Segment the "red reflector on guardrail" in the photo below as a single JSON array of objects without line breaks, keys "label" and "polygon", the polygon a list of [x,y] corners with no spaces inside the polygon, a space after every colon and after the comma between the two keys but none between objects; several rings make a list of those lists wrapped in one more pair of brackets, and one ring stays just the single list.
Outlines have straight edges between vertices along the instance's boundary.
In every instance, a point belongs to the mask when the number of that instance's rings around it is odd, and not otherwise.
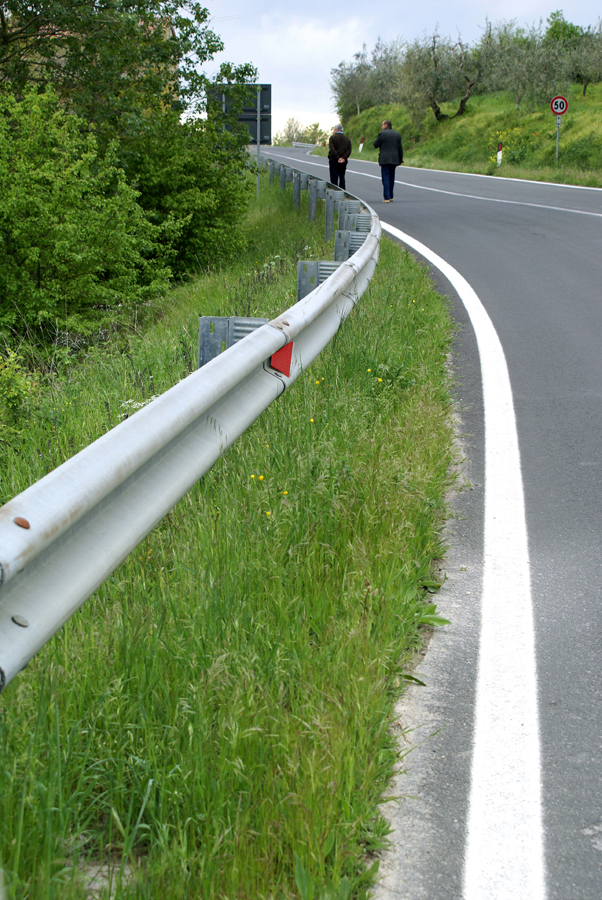
[{"label": "red reflector on guardrail", "polygon": [[293,343],[289,342],[274,354],[271,356],[270,363],[271,367],[282,373],[289,378],[290,375]]}]

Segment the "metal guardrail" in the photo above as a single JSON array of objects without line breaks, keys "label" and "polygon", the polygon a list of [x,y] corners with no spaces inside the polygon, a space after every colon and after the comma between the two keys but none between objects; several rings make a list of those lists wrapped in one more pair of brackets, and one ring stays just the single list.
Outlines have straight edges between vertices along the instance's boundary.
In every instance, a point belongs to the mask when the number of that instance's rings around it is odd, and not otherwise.
[{"label": "metal guardrail", "polygon": [[370,282],[379,255],[380,223],[375,212],[364,205],[371,222],[371,230],[359,250],[305,298],[267,324],[258,328],[0,508],[0,691],[50,639],[179,500],[253,422],[301,374],[328,343]]}]

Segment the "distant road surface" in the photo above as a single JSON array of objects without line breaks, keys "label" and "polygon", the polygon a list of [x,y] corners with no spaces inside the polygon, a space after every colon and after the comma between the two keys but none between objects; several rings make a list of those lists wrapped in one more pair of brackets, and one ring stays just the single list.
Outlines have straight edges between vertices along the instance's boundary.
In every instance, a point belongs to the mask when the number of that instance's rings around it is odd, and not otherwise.
[{"label": "distant road surface", "polygon": [[[351,159],[347,172],[347,189],[365,200],[413,253],[424,258],[439,289],[450,297],[458,329],[454,347],[460,436],[466,483],[455,504],[458,514],[451,527],[447,580],[438,597],[439,608],[452,624],[435,632],[421,669],[427,688],[413,687],[400,709],[400,725],[413,728],[404,739],[413,752],[403,760],[407,773],[395,786],[402,802],[389,804],[394,827],[392,854],[384,855],[376,897],[410,900],[596,900],[602,894],[602,191],[402,167],[397,168],[394,203],[383,205],[379,166]],[[309,157],[304,149],[273,148],[267,154],[327,180],[327,159]]]}]

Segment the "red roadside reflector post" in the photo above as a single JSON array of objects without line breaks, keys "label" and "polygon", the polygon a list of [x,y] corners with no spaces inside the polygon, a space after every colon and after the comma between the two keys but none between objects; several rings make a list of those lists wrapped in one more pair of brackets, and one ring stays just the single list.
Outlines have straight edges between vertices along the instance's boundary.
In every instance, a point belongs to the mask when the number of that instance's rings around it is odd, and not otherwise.
[{"label": "red roadside reflector post", "polygon": [[293,342],[289,342],[274,354],[271,356],[270,363],[271,367],[288,377],[290,376]]}]

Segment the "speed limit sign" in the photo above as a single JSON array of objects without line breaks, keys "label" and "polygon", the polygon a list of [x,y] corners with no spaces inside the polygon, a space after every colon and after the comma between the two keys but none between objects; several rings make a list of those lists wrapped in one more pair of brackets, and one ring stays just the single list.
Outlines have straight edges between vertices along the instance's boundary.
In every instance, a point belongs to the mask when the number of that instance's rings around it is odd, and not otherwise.
[{"label": "speed limit sign", "polygon": [[552,99],[550,104],[551,110],[554,114],[559,115],[563,115],[568,109],[568,102],[566,98],[562,96],[557,96]]}]

